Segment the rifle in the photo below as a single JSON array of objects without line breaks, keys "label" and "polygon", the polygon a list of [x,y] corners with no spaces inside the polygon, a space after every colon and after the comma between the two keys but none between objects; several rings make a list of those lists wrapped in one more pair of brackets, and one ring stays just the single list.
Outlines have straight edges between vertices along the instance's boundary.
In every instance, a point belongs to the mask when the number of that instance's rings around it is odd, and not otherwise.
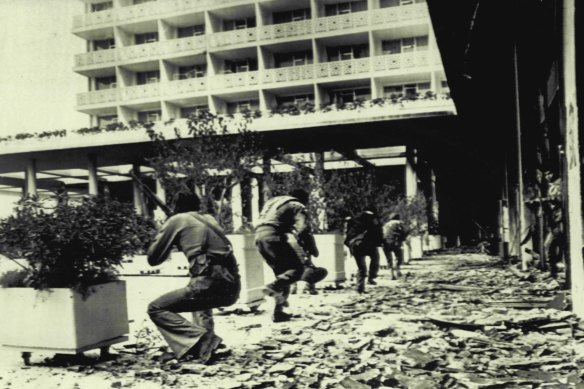
[{"label": "rifle", "polygon": [[174,213],[171,208],[167,206],[165,202],[160,199],[152,190],[151,188],[144,184],[142,180],[137,176],[132,169],[129,174],[143,194],[144,194],[152,201],[169,217],[173,215]]}]

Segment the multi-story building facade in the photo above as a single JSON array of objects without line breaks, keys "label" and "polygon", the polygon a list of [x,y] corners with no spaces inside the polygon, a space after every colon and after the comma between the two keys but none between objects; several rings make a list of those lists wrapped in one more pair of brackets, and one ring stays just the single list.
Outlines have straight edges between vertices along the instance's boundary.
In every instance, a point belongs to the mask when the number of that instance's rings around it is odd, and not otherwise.
[{"label": "multi-story building facade", "polygon": [[[444,96],[448,89],[426,4],[423,0],[311,0],[289,1],[228,0],[224,1],[198,0],[116,0],[86,2],[86,13],[75,18],[73,32],[87,41],[87,52],[76,55],[74,71],[87,77],[89,90],[77,95],[77,109],[90,115],[92,126],[103,126],[113,122],[152,121],[184,118],[197,109],[205,107],[219,114],[233,114],[249,109],[268,113],[288,105],[310,103],[318,110],[328,105],[396,96]],[[432,104],[416,104],[416,110],[426,112]],[[440,111],[455,111],[452,103],[447,109],[441,100]]]}]

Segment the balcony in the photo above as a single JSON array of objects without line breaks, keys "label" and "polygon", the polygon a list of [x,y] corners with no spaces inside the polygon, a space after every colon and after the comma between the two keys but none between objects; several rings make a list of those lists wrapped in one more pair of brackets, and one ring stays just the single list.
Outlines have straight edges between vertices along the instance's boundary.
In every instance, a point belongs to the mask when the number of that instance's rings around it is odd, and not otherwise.
[{"label": "balcony", "polygon": [[200,77],[196,78],[192,78],[181,80],[170,81],[165,89],[165,94],[170,96],[190,93],[197,92],[203,92],[208,90],[207,86],[208,82],[206,77]]},{"label": "balcony", "polygon": [[125,101],[132,100],[138,100],[147,98],[151,98],[160,96],[160,87],[159,83],[155,83],[151,84],[148,84],[132,86],[123,89],[123,93],[122,96]]},{"label": "balcony", "polygon": [[174,39],[167,41],[157,43],[160,46],[158,50],[162,54],[170,54],[183,53],[195,51],[200,52],[204,52],[207,47],[207,41],[205,35],[197,36],[182,38]]},{"label": "balcony", "polygon": [[222,89],[241,87],[253,86],[259,83],[259,71],[251,71],[249,72],[244,72],[220,75],[216,75],[213,80],[213,88]]},{"label": "balcony", "polygon": [[155,17],[162,13],[167,13],[163,6],[164,2],[158,1],[154,1],[141,4],[132,5],[119,8],[116,11],[116,19],[120,21],[131,21],[136,19],[140,19],[150,17]]},{"label": "balcony", "polygon": [[316,64],[316,74],[318,78],[337,77],[335,76],[355,75],[369,73],[371,69],[371,61],[370,57],[363,58],[339,61],[322,63]]},{"label": "balcony", "polygon": [[392,7],[377,9],[371,12],[371,25],[387,25],[391,23],[395,23],[413,21],[419,20],[421,23],[428,19],[428,12],[427,5],[424,3]]},{"label": "balcony", "polygon": [[114,89],[101,90],[97,91],[93,91],[77,94],[77,105],[80,106],[108,103],[116,103],[119,99],[120,95],[119,90],[114,88]]},{"label": "balcony", "polygon": [[108,50],[102,50],[79,54],[75,55],[75,66],[79,67],[84,66],[96,65],[103,64],[111,63],[117,60],[116,52],[118,52],[114,49],[110,49]]},{"label": "balcony", "polygon": [[314,65],[310,64],[310,65],[295,66],[272,69],[267,69],[262,72],[262,83],[275,83],[295,81],[306,80],[312,80],[314,77]]},{"label": "balcony", "polygon": [[318,33],[323,32],[335,31],[367,26],[369,22],[369,16],[370,12],[366,11],[357,12],[341,15],[316,18],[314,24],[314,31]]},{"label": "balcony", "polygon": [[313,20],[305,20],[286,23],[269,25],[260,27],[259,30],[260,39],[265,40],[278,39],[298,36],[312,34],[313,30]]},{"label": "balcony", "polygon": [[102,11],[95,12],[79,15],[75,15],[73,21],[74,29],[79,29],[89,27],[106,25],[107,24],[114,22],[116,14],[114,9],[109,9]]},{"label": "balcony", "polygon": [[218,47],[230,45],[235,45],[244,43],[255,42],[257,39],[257,28],[248,28],[244,29],[221,32],[208,35],[208,43],[209,47]]},{"label": "balcony", "polygon": [[117,49],[118,59],[123,61],[140,59],[145,60],[149,59],[158,60],[161,53],[160,50],[160,42],[152,42],[154,43],[149,43],[129,46]]},{"label": "balcony", "polygon": [[413,68],[432,66],[440,63],[439,57],[432,55],[430,51],[421,51],[412,53],[394,54],[377,56],[373,57],[373,72],[397,70],[403,70]]}]

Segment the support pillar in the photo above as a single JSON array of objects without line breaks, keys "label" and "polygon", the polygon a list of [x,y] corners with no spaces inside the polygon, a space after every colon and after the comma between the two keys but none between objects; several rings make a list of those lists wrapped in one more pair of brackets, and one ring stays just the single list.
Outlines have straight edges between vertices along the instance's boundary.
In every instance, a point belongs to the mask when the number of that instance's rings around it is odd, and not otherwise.
[{"label": "support pillar", "polygon": [[32,159],[28,159],[25,174],[25,196],[38,196],[37,187],[37,182],[36,175],[37,171],[36,166],[36,160]]},{"label": "support pillar", "polygon": [[418,182],[417,174],[415,168],[416,158],[415,154],[415,150],[408,150],[408,154],[406,158],[405,173],[405,194],[408,198],[417,196],[418,192]]},{"label": "support pillar", "polygon": [[[142,192],[141,192],[139,184],[133,179],[133,202],[136,213],[140,215],[145,216],[145,206]],[[133,166],[133,171],[136,177],[140,177],[140,166],[135,164]]]},{"label": "support pillar", "polygon": [[262,195],[261,200],[262,208],[265,203],[271,196],[271,191],[270,187],[271,179],[271,159],[268,157],[264,157],[262,161],[263,180],[262,187]]},{"label": "support pillar", "polygon": [[241,188],[241,184],[238,183],[232,187],[231,192],[231,204],[232,218],[233,230],[235,231],[242,227],[243,223],[243,206]]},{"label": "support pillar", "polygon": [[582,253],[583,240],[582,235],[582,214],[580,168],[578,114],[576,80],[575,14],[575,0],[563,0],[563,44],[562,61],[563,59],[561,94],[560,124],[563,130],[565,149],[562,164],[562,177],[564,204],[567,261],[569,272],[568,276],[571,286],[573,310],[580,318],[584,318],[584,263]]},{"label": "support pillar", "polygon": [[250,205],[251,211],[251,222],[254,223],[259,219],[260,209],[260,193],[259,184],[257,178],[253,177],[250,179],[251,193]]},{"label": "support pillar", "polygon": [[315,152],[315,166],[314,170],[315,174],[314,178],[315,182],[314,189],[310,195],[315,202],[317,212],[316,216],[318,224],[318,226],[321,231],[325,231],[327,228],[326,205],[326,198],[323,190],[324,180],[324,152]]},{"label": "support pillar", "polygon": [[[156,193],[157,197],[163,201],[166,205],[166,192],[164,187],[160,179],[156,179]],[[165,220],[166,216],[166,214],[159,208],[161,207],[157,207],[154,211],[154,216],[156,220]]]},{"label": "support pillar", "polygon": [[91,153],[88,157],[88,194],[92,196],[97,196],[99,193],[97,167],[97,156]]}]

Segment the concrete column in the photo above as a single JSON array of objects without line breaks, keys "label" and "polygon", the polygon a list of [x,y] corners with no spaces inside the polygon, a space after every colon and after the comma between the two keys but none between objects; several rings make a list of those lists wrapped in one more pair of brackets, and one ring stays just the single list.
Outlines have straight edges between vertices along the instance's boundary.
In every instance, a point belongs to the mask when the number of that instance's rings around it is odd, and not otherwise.
[{"label": "concrete column", "polygon": [[25,196],[38,196],[37,190],[37,186],[36,175],[37,171],[36,166],[36,160],[32,159],[28,159],[25,174]]},{"label": "concrete column", "polygon": [[562,94],[561,115],[561,123],[563,128],[565,151],[562,156],[562,178],[564,201],[564,208],[567,249],[569,277],[573,299],[573,310],[580,318],[584,318],[584,263],[582,255],[582,206],[580,181],[581,177],[581,162],[579,152],[579,136],[578,113],[576,82],[575,0],[563,0],[563,49],[562,53],[563,71],[563,78],[561,88]]},{"label": "concrete column", "polygon": [[[143,195],[140,189],[140,187],[136,180],[133,180],[133,203],[137,214],[141,215],[145,215],[145,207],[144,202]],[[134,174],[138,177],[140,177],[140,166],[135,164],[134,163],[133,168]]]},{"label": "concrete column", "polygon": [[94,154],[89,154],[88,157],[88,191],[89,195],[96,196],[99,194],[98,178],[97,169],[97,156]]},{"label": "concrete column", "polygon": [[[166,205],[166,192],[164,187],[160,179],[156,179],[156,193],[157,197],[163,201]],[[154,215],[155,219],[159,220],[163,220],[166,218],[166,214],[158,207],[154,210]]]},{"label": "concrete column", "polygon": [[431,199],[431,209],[432,215],[435,221],[438,222],[439,220],[439,204],[437,196],[436,185],[436,176],[434,171],[431,167],[430,170],[430,177]]},{"label": "concrete column", "polygon": [[250,179],[251,193],[250,205],[251,211],[251,222],[255,222],[259,219],[260,209],[260,203],[259,201],[260,197],[260,193],[259,184],[257,178],[253,177]]},{"label": "concrete column", "polygon": [[233,227],[234,231],[243,226],[243,208],[241,188],[241,184],[238,183],[232,187],[231,192],[231,201],[232,219]]},{"label": "concrete column", "polygon": [[418,192],[418,181],[415,164],[416,162],[415,150],[408,149],[406,160],[405,171],[405,193],[406,197],[413,197],[417,196]]},{"label": "concrete column", "polygon": [[324,180],[324,152],[315,152],[315,166],[314,170],[315,174],[314,178],[315,182],[315,187],[312,193],[311,192],[311,196],[316,203],[318,225],[320,229],[324,231],[327,227],[326,208],[326,198],[323,190]]}]

